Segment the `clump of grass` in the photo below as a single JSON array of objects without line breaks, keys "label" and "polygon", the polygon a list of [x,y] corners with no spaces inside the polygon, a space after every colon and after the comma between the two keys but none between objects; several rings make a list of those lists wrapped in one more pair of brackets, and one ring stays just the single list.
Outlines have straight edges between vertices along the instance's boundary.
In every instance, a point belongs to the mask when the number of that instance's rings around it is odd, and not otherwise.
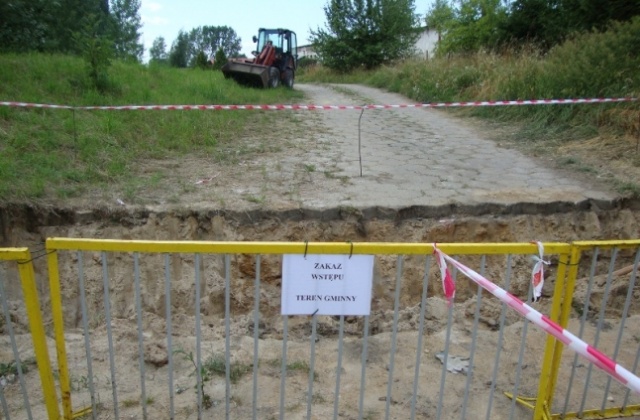
[{"label": "clump of grass", "polygon": [[[203,407],[207,409],[212,407],[214,402],[210,396],[204,390],[204,385],[212,379],[214,375],[226,377],[226,362],[224,357],[220,355],[212,355],[203,362],[200,367],[200,371],[201,381],[199,390],[197,380],[194,386],[195,391],[201,393]],[[237,362],[232,362],[230,366],[230,381],[235,384],[247,373],[251,371],[253,365],[249,365]],[[192,351],[188,353],[182,349],[177,349],[173,353],[182,355],[184,359],[188,361],[193,365],[194,369],[190,376],[195,376],[198,368]]]},{"label": "clump of grass", "polygon": [[[213,375],[213,374],[224,377],[226,376],[226,365],[225,358],[220,355],[212,355],[203,362],[202,370],[209,375]],[[235,384],[246,374],[252,370],[253,366],[251,365],[238,362],[231,362],[230,369],[230,381]]]},{"label": "clump of grass", "polygon": [[[17,364],[14,362],[11,362],[7,363],[0,363],[0,376],[14,375],[18,375],[18,371]],[[23,373],[25,372],[25,368],[23,366]]]},{"label": "clump of grass", "polygon": [[[287,364],[286,368],[288,373],[290,372],[293,373],[300,372],[306,374],[310,373],[311,369],[307,361],[294,361]],[[276,368],[280,368],[282,363],[282,359],[272,359],[265,362],[270,366]],[[318,380],[320,378],[315,370],[313,376],[314,380]]]}]

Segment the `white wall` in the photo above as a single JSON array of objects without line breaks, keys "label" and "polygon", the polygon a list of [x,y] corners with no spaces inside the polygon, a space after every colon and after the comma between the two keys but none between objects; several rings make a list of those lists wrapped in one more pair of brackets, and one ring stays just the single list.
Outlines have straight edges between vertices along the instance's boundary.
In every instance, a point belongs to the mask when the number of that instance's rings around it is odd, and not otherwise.
[{"label": "white wall", "polygon": [[434,57],[434,51],[438,41],[438,33],[434,30],[430,30],[424,27],[423,30],[420,35],[420,36],[416,42],[417,55],[422,58],[426,59]]},{"label": "white wall", "polygon": [[298,58],[308,57],[309,58],[317,58],[317,55],[313,49],[311,45],[304,45],[298,47]]}]

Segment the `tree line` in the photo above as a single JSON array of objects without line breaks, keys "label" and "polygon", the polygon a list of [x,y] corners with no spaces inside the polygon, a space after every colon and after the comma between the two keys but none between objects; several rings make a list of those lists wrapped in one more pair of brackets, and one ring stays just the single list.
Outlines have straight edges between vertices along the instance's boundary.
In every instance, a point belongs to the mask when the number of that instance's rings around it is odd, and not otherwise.
[{"label": "tree line", "polygon": [[563,42],[574,34],[585,32],[606,30],[614,22],[628,21],[640,14],[640,1],[636,0],[436,0],[425,16],[427,26],[438,31],[441,38],[439,47],[440,53],[474,52],[480,49],[499,51],[505,48],[517,48],[524,45],[533,46],[544,52]]},{"label": "tree line", "polygon": [[168,51],[166,41],[163,36],[155,39],[149,51],[150,63],[157,64],[163,64],[181,68],[188,67],[202,67],[213,58],[215,67],[221,67],[228,57],[237,57],[241,49],[241,40],[230,26],[200,26],[188,32],[181,30]]},{"label": "tree line", "polygon": [[[140,0],[0,0],[0,52],[41,52],[71,54],[85,57],[92,69],[92,78],[97,79],[104,76],[100,74],[112,58],[128,61],[142,62],[145,48],[140,41],[141,35]],[[151,62],[183,67],[203,65],[217,54],[219,63],[238,55],[241,48],[241,40],[233,29],[227,26],[202,26],[187,32],[181,30],[168,51],[165,39],[161,37],[155,39],[149,53]]]},{"label": "tree line", "polygon": [[0,2],[0,52],[57,52],[69,54],[86,55],[89,47],[99,50],[111,57],[124,60],[141,61],[144,50],[143,44],[139,43],[141,23],[139,14],[140,0],[6,0]]},{"label": "tree line", "polygon": [[499,51],[530,46],[545,51],[563,42],[574,34],[587,31],[604,31],[614,22],[627,21],[640,14],[640,0],[435,0],[422,18],[415,12],[414,0],[328,0],[324,10],[326,18],[325,26],[311,32],[311,41],[323,64],[337,71],[348,71],[358,68],[372,68],[413,56],[416,38],[424,27],[437,31],[439,38],[437,50],[440,54],[459,53],[470,53],[482,50]]}]

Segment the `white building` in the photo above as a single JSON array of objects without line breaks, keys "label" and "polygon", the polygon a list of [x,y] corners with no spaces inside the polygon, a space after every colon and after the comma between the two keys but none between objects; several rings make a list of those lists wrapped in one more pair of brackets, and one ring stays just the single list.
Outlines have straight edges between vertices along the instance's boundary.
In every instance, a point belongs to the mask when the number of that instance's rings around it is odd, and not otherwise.
[{"label": "white building", "polygon": [[312,59],[317,59],[318,57],[317,53],[313,50],[313,45],[311,44],[306,44],[308,45],[304,45],[298,46],[298,57],[299,59],[305,57]]},{"label": "white building", "polygon": [[[422,26],[420,35],[416,41],[415,46],[416,56],[420,58],[427,59],[433,58],[439,37],[437,31]],[[298,46],[298,59],[305,57],[313,59],[317,59],[318,57],[317,53],[313,50],[313,45],[310,44]]]},{"label": "white building", "polygon": [[424,27],[421,30],[420,35],[415,44],[416,54],[418,56],[425,59],[433,58],[434,54],[439,38],[439,34],[435,30]]}]

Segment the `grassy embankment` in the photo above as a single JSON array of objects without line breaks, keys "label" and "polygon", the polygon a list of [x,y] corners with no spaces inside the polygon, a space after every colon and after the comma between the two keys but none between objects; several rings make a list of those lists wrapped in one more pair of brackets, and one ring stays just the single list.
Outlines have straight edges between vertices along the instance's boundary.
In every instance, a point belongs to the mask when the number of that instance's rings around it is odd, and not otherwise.
[{"label": "grassy embankment", "polygon": [[[135,196],[137,189],[172,175],[158,171],[150,176],[139,173],[138,165],[148,160],[192,154],[217,160],[229,159],[220,149],[231,147],[235,137],[264,120],[269,111],[77,111],[50,109],[29,109],[0,106],[0,203],[15,202],[36,202],[44,197],[62,200],[115,184],[121,185],[124,199]],[[73,56],[39,55],[0,55],[0,101],[11,101],[67,105],[234,104],[301,103],[302,94],[282,88],[271,90],[242,88],[230,80],[225,80],[220,72],[150,67],[114,62],[110,69],[110,89],[103,95],[90,88],[83,61]]]},{"label": "grassy embankment", "polygon": [[[349,74],[337,74],[319,67],[306,70],[300,79],[309,82],[363,83],[400,93],[418,102],[534,99],[539,98],[640,97],[640,17],[631,23],[616,26],[606,33],[581,35],[544,55],[531,51],[501,55],[481,53],[470,56],[407,62],[369,72],[360,71]],[[640,196],[640,102],[613,104],[555,105],[470,108],[450,112],[486,118],[492,121],[515,123],[516,130],[510,130],[513,144],[536,155],[555,156],[557,164],[607,180],[621,193]]]}]

